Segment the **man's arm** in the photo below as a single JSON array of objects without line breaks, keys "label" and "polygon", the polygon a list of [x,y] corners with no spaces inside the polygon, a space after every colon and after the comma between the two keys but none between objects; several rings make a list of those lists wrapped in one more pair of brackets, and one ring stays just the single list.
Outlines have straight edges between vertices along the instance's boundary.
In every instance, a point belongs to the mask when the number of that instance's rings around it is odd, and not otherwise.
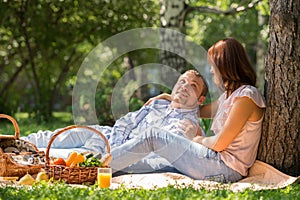
[{"label": "man's arm", "polygon": [[115,145],[123,144],[129,136],[133,129],[135,129],[143,118],[148,114],[149,110],[147,106],[144,106],[138,110],[134,112],[130,112],[124,116],[117,120],[112,129],[111,136],[109,140],[109,141],[112,146]]}]

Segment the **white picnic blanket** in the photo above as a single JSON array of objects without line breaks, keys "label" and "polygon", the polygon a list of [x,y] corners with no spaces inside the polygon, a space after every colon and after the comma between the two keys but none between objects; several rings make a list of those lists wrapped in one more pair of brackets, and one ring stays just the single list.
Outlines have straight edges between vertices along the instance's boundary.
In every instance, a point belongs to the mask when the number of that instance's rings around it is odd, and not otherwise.
[{"label": "white picnic blanket", "polygon": [[[274,189],[283,188],[290,184],[297,182],[300,182],[300,177],[293,177],[285,174],[276,169],[270,165],[261,161],[256,160],[253,166],[249,170],[248,176],[239,181],[235,183],[227,184],[222,184],[217,182],[200,180],[194,180],[184,175],[176,173],[170,172],[156,173],[134,174],[127,174],[118,176],[113,178],[112,183],[113,181],[112,188],[117,188],[123,185],[128,188],[137,188],[152,189],[162,187],[166,187],[169,185],[173,185],[177,187],[182,187],[191,186],[195,188],[202,188],[213,189],[222,187],[231,189],[233,191],[241,191],[245,189],[257,190],[270,189]],[[62,152],[62,149],[50,149],[50,155],[66,158],[69,153],[74,150],[81,152],[87,151],[85,149],[76,148],[74,149],[64,149]],[[44,148],[39,150],[45,150]]]},{"label": "white picnic blanket", "polygon": [[138,174],[128,174],[115,177],[111,180],[113,181],[112,188],[124,187],[131,188],[137,188],[152,189],[164,187],[171,185],[178,187],[187,187],[191,186],[196,189],[203,188],[211,189],[226,188],[230,189],[235,192],[242,191],[246,189],[256,190],[271,189],[276,189],[283,188],[290,184],[300,181],[300,177],[295,177],[289,176],[283,173],[271,166],[261,161],[257,160],[251,168],[250,168],[248,176],[238,182],[229,184],[225,184],[209,181],[198,180],[194,180],[188,177],[181,174],[166,172],[168,173],[160,173]]},{"label": "white picnic blanket", "polygon": [[[270,189],[276,189],[283,188],[291,184],[300,182],[300,177],[293,177],[285,174],[279,171],[273,167],[263,162],[257,160],[251,168],[247,177],[243,179],[238,182],[229,184],[224,184],[216,182],[211,181],[195,180],[181,174],[168,172],[162,173],[136,174],[129,174],[117,176],[112,178],[112,182],[111,189],[116,189],[120,187],[132,188],[155,189],[165,187],[172,185],[179,188],[186,187],[192,187],[196,189],[206,189],[210,190],[215,189],[229,189],[235,192],[240,192],[246,189],[254,190],[254,191]],[[11,181],[0,181],[0,187],[6,187],[7,185],[11,185],[17,187],[21,186]],[[71,186],[78,187],[87,187],[89,186],[83,185],[74,184]]]}]

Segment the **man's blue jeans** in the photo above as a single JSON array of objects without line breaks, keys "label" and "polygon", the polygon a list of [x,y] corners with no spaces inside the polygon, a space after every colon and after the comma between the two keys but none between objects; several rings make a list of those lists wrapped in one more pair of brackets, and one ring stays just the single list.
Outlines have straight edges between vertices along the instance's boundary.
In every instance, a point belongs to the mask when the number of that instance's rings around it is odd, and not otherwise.
[{"label": "man's blue jeans", "polygon": [[220,154],[200,144],[191,141],[181,136],[176,135],[159,128],[153,127],[147,130],[139,136],[115,148],[111,151],[113,159],[110,166],[113,168],[113,172],[121,171],[130,165],[140,160],[152,152],[164,158],[176,168],[180,172],[194,179],[205,180],[209,180],[221,182],[235,182],[243,178],[240,174],[227,166],[225,164],[220,158]]}]

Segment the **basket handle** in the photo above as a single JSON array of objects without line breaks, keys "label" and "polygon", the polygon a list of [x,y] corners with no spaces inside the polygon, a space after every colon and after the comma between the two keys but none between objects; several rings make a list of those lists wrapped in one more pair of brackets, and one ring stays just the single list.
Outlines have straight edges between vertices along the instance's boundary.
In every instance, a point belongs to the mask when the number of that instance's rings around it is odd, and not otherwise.
[{"label": "basket handle", "polygon": [[49,165],[50,163],[49,153],[51,145],[56,138],[57,136],[66,131],[72,129],[76,128],[80,128],[87,129],[97,134],[104,140],[106,147],[107,153],[110,154],[110,146],[106,137],[99,131],[93,128],[87,126],[79,125],[72,125],[64,128],[59,131],[52,136],[47,146],[46,151],[45,157],[46,159],[46,165]]},{"label": "basket handle", "polygon": [[15,131],[15,136],[5,135],[1,135],[1,138],[13,138],[17,140],[21,139],[20,138],[20,130],[18,125],[15,119],[12,117],[8,115],[4,114],[0,114],[0,118],[5,118],[11,121],[14,127]]}]

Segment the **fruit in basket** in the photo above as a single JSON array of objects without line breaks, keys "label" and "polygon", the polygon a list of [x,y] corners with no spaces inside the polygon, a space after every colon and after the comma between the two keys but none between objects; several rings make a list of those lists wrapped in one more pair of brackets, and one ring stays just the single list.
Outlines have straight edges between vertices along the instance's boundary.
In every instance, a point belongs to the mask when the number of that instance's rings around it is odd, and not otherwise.
[{"label": "fruit in basket", "polygon": [[20,178],[16,176],[17,177],[0,177],[0,181],[13,181],[14,182],[18,180]]},{"label": "fruit in basket", "polygon": [[45,171],[42,171],[38,173],[36,179],[38,181],[44,181],[42,180],[47,181],[49,180],[47,175]]},{"label": "fruit in basket", "polygon": [[87,159],[94,156],[94,154],[92,153],[88,153],[86,154],[85,155],[85,159]]},{"label": "fruit in basket", "polygon": [[76,158],[74,160],[71,164],[70,167],[75,167],[80,163],[84,162],[85,160],[85,158],[83,154],[77,154]]},{"label": "fruit in basket", "polygon": [[18,182],[19,184],[24,185],[32,185],[35,181],[35,180],[31,175],[27,173],[27,174],[22,177]]},{"label": "fruit in basket", "polygon": [[90,157],[88,158],[83,162],[79,163],[79,166],[82,167],[100,167],[102,163],[101,163],[100,159],[94,157]]},{"label": "fruit in basket", "polygon": [[66,166],[69,167],[70,167],[70,166],[72,163],[76,158],[78,154],[76,151],[74,151],[70,153],[66,161]]},{"label": "fruit in basket", "polygon": [[62,158],[56,158],[53,162],[53,164],[57,165],[61,165],[66,166],[66,163],[64,159]]}]

